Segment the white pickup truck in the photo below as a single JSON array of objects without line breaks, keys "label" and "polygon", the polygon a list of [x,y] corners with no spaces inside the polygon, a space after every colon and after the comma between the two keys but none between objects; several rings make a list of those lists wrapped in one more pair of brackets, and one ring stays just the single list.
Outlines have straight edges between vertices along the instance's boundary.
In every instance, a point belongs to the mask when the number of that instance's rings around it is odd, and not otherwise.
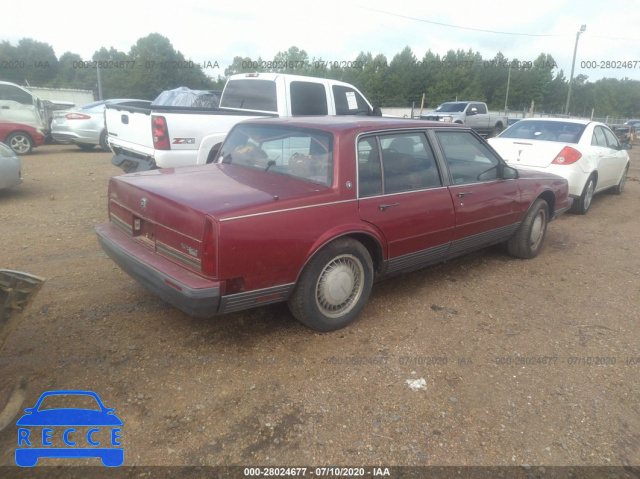
[{"label": "white pickup truck", "polygon": [[434,111],[421,114],[420,119],[435,121],[443,121],[464,124],[473,129],[483,136],[497,136],[507,125],[508,120],[506,116],[489,113],[486,103],[474,101],[457,101],[453,102],[446,102],[442,104]]},{"label": "white pickup truck", "polygon": [[212,162],[222,142],[232,127],[242,120],[262,116],[286,117],[308,115],[356,115],[381,116],[380,108],[374,108],[353,85],[329,79],[271,73],[235,74],[228,79],[217,106],[205,108],[190,106],[164,106],[151,104],[150,108],[139,108],[122,105],[109,105],[104,111],[109,143],[114,155],[112,163],[127,172],[201,164]]}]

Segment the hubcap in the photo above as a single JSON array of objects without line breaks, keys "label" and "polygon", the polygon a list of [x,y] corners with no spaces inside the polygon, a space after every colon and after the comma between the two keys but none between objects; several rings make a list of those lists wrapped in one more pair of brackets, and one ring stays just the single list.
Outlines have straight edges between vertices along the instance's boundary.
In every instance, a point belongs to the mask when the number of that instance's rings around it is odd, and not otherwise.
[{"label": "hubcap", "polygon": [[18,153],[26,153],[29,149],[29,142],[27,138],[23,136],[14,136],[11,140],[10,145],[12,149]]},{"label": "hubcap", "polygon": [[358,301],[362,293],[364,285],[364,270],[360,261],[354,255],[342,255],[335,258],[325,266],[319,277],[316,287],[316,303],[321,312],[326,316],[332,318],[342,317],[350,311]]},{"label": "hubcap", "polygon": [[545,229],[545,213],[541,210],[537,214],[532,226],[530,238],[530,246],[533,250],[537,249],[541,242],[543,238]]},{"label": "hubcap", "polygon": [[584,210],[588,209],[592,200],[593,195],[594,191],[594,183],[592,179],[590,179],[585,192],[584,205]]}]

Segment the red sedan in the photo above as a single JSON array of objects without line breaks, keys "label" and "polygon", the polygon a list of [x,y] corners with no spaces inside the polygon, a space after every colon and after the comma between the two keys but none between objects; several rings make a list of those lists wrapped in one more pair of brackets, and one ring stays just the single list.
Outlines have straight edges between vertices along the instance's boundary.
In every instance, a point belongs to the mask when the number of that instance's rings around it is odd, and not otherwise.
[{"label": "red sedan", "polygon": [[548,222],[571,207],[566,180],[555,175],[516,169],[508,165],[470,128],[450,124],[388,118],[318,117],[252,120],[236,125],[221,147],[216,164],[172,169],[162,169],[112,178],[109,187],[109,223],[96,227],[101,246],[122,269],[168,302],[189,314],[206,317],[286,300],[293,315],[304,324],[321,331],[337,330],[353,321],[364,306],[375,281],[442,261],[494,244],[505,243],[513,256],[533,259],[542,248]]},{"label": "red sedan", "polygon": [[40,130],[28,125],[19,123],[0,121],[0,142],[4,143],[12,149],[16,154],[21,155],[30,153],[33,148],[44,144],[46,138],[44,133]]}]

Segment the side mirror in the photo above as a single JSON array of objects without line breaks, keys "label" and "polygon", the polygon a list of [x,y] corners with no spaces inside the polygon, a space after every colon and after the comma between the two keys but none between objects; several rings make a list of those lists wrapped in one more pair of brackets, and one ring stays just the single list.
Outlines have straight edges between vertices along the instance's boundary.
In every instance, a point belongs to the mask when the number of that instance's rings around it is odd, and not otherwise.
[{"label": "side mirror", "polygon": [[467,115],[472,116],[477,114],[477,110],[474,106],[474,108],[471,108],[467,114]]},{"label": "side mirror", "polygon": [[517,179],[518,177],[518,172],[515,168],[505,165],[503,168],[502,175],[502,179]]},{"label": "side mirror", "polygon": [[382,115],[381,107],[377,106],[373,108],[372,112],[372,116],[377,116],[381,117]]},{"label": "side mirror", "polygon": [[629,143],[621,143],[621,150],[630,150],[632,149],[632,145]]}]

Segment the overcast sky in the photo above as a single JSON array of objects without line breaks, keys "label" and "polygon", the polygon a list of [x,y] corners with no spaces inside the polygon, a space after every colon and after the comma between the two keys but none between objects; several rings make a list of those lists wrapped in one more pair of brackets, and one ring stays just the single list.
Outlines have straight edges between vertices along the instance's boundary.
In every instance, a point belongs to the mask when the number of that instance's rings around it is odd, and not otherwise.
[{"label": "overcast sky", "polygon": [[[9,8],[5,8],[0,39],[16,44],[19,39],[27,37],[50,44],[59,58],[66,51],[77,53],[88,60],[99,47],[112,47],[127,53],[138,38],[156,32],[166,36],[175,48],[195,62],[220,62],[221,70],[207,70],[208,74],[220,75],[235,56],[270,59],[278,52],[295,46],[306,51],[310,57],[341,61],[353,60],[360,51],[385,54],[389,60],[408,45],[419,60],[427,50],[443,55],[450,49],[478,50],[486,60],[500,52],[510,59],[532,61],[541,53],[550,53],[569,78],[576,34],[582,24],[587,24],[586,32],[580,36],[575,75],[586,74],[591,82],[604,77],[640,79],[640,2],[636,0],[619,0],[612,2],[565,0],[538,0],[527,2],[512,0],[465,0],[438,2],[396,2],[372,0],[259,1],[247,0],[216,2],[210,0],[137,2],[116,0],[95,4],[86,1],[22,2],[11,0]],[[624,61],[635,61],[635,67],[581,68],[581,62]]]}]

